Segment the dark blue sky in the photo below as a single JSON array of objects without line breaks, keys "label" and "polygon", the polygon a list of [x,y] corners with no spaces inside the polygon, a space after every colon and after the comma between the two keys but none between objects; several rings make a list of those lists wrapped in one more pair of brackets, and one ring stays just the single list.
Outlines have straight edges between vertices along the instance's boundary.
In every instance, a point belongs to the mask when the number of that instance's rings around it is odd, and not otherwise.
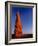
[{"label": "dark blue sky", "polygon": [[11,7],[11,28],[13,33],[14,31],[15,27],[14,29],[15,25],[16,13],[19,12],[21,21],[22,23],[22,30],[25,34],[25,32],[31,33],[32,23],[32,8],[30,6],[29,8],[27,7],[23,8],[25,7]]}]

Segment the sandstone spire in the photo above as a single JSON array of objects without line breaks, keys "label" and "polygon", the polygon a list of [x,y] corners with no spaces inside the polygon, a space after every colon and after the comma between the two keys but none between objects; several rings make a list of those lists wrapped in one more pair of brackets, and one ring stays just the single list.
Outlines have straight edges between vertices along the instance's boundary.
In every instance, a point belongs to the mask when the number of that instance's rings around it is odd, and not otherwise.
[{"label": "sandstone spire", "polygon": [[22,26],[20,16],[20,15],[17,11],[16,15],[16,19],[15,26],[15,30],[14,34],[15,32],[15,37],[18,38],[20,38],[22,35]]}]

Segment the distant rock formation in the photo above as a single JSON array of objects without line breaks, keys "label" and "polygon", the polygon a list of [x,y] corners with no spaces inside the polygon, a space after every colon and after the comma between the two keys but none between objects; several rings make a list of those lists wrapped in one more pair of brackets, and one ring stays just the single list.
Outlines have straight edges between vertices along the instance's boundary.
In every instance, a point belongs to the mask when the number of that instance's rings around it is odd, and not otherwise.
[{"label": "distant rock formation", "polygon": [[17,11],[16,15],[16,19],[15,26],[15,31],[14,29],[15,36],[16,38],[20,38],[22,35],[22,26],[20,16],[20,15]]}]

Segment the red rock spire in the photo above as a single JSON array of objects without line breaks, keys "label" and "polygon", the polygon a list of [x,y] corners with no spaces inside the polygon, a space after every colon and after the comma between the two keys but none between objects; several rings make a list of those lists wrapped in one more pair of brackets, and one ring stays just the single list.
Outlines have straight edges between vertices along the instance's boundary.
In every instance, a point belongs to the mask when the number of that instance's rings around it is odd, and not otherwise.
[{"label": "red rock spire", "polygon": [[16,15],[16,19],[15,26],[15,34],[16,38],[20,38],[22,35],[22,26],[20,16],[20,15],[17,11]]}]

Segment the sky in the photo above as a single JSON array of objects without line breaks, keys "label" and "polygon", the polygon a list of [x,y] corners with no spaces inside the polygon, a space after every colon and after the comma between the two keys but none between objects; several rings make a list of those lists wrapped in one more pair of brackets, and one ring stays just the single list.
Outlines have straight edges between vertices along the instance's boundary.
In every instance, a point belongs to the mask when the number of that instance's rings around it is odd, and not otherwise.
[{"label": "sky", "polygon": [[27,34],[28,33],[29,34],[30,33],[31,35],[32,31],[32,7],[20,7],[16,6],[18,7],[12,6],[11,9],[11,30],[13,34],[14,32],[15,26],[16,14],[18,12],[19,12],[21,21],[22,23],[22,32]]}]

